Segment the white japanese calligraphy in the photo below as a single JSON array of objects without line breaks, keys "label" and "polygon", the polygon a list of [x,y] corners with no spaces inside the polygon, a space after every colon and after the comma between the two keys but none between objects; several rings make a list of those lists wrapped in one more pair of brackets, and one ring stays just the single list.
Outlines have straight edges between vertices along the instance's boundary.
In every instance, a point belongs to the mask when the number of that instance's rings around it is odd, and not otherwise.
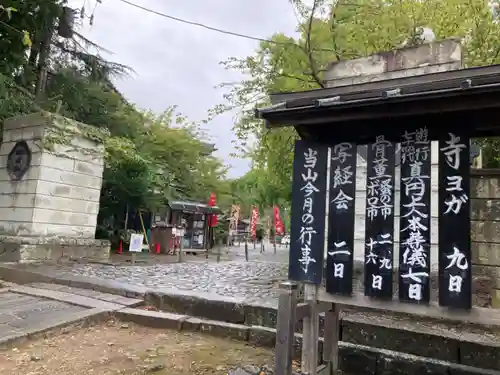
[{"label": "white japanese calligraphy", "polygon": [[342,164],[344,164],[347,159],[348,158],[352,156],[352,153],[348,152],[352,149],[352,144],[348,143],[340,143],[342,144],[338,144],[333,147],[333,153],[332,160],[336,161],[337,160]]},{"label": "white japanese calligraphy", "polygon": [[342,263],[334,263],[334,277],[337,278],[343,278],[344,276],[344,264]]},{"label": "white japanese calligraphy", "polygon": [[429,276],[428,261],[428,249],[429,243],[428,228],[429,208],[423,200],[430,183],[430,177],[429,172],[425,172],[424,165],[430,169],[430,144],[427,128],[422,128],[412,132],[405,132],[401,142],[401,153],[402,171],[407,173],[402,179],[401,195],[407,198],[407,203],[402,204],[401,218],[407,220],[407,225],[401,229],[402,239],[401,245],[402,249],[402,269],[407,270],[400,275],[408,289],[408,298],[418,301],[422,300],[424,279]]},{"label": "white japanese calligraphy", "polygon": [[450,269],[448,268],[456,267],[461,270],[468,270],[469,267],[467,259],[464,253],[461,252],[458,248],[454,246],[453,249],[453,253],[445,257],[450,260],[449,264],[448,265],[445,269]]},{"label": "white japanese calligraphy", "polygon": [[452,133],[448,133],[450,137],[448,141],[445,141],[446,145],[439,150],[442,152],[446,159],[447,164],[453,169],[458,170],[460,166],[460,154],[462,150],[466,148],[466,144],[460,143],[460,136],[457,136]]},{"label": "white japanese calligraphy", "polygon": [[459,275],[450,275],[449,278],[449,283],[448,288],[449,292],[461,293],[463,278]]},{"label": "white japanese calligraphy", "polygon": [[[449,193],[444,202],[446,209],[444,214],[453,214],[457,215],[461,212],[463,204],[468,202],[469,198],[463,187],[463,177],[458,175],[452,175],[450,176],[446,176],[446,186],[445,190]],[[445,141],[446,145],[440,149],[441,153],[449,167],[457,171],[459,171],[461,160],[461,152],[468,147],[463,142],[462,144],[460,136],[457,136],[452,133],[449,133],[449,140]]]},{"label": "white japanese calligraphy", "polygon": [[343,189],[343,187],[355,185],[353,179],[354,176],[353,165],[343,165],[347,160],[353,156],[352,150],[353,145],[349,143],[342,143],[334,146],[332,152],[332,156],[331,160],[338,162],[335,168],[332,172],[331,178],[332,180],[331,187],[332,191],[331,195],[335,197],[331,201],[334,211],[344,211],[349,209],[349,203],[355,199],[348,195]]},{"label": "white japanese calligraphy", "polygon": [[386,152],[392,149],[392,143],[388,141],[382,136],[376,136],[376,142],[371,145],[375,157],[372,161],[373,176],[369,175],[367,183],[367,203],[366,208],[367,218],[371,221],[380,216],[385,220],[393,214],[393,196],[392,171],[386,172],[389,166]]},{"label": "white japanese calligraphy", "polygon": [[381,275],[372,275],[372,289],[382,290],[382,282],[383,280]]},{"label": "white japanese calligraphy", "polygon": [[[385,269],[392,270],[392,251],[391,247],[393,243],[391,234],[382,234],[377,241],[370,237],[365,245],[369,251],[365,255],[365,264],[369,264],[378,265],[380,269]],[[379,247],[379,245],[387,245],[385,246]]]},{"label": "white japanese calligraphy", "polygon": [[[346,261],[351,254],[352,253],[347,246],[347,244],[344,240],[339,242],[333,242],[334,250],[328,251],[328,255],[332,257],[334,261],[334,277],[339,278],[344,278],[344,270],[345,264],[339,261]],[[339,258],[345,258],[343,259],[336,259],[335,256],[339,256]]]},{"label": "white japanese calligraphy", "polygon": [[339,166],[337,166],[333,173],[333,188],[335,188],[348,184],[352,184],[353,182],[351,179],[353,175],[353,172],[351,171],[351,167],[350,165],[343,168]]},{"label": "white japanese calligraphy", "polygon": [[312,263],[316,263],[316,261],[311,255],[311,246],[313,238],[317,233],[317,232],[314,226],[315,218],[313,214],[314,200],[314,194],[320,191],[315,184],[318,178],[318,172],[313,169],[317,166],[318,156],[318,151],[308,148],[307,152],[304,152],[304,162],[303,166],[305,171],[301,175],[303,184],[300,190],[304,194],[302,210],[300,235],[299,236],[299,240],[301,247],[301,258],[297,261],[302,265],[302,269],[305,274],[308,274],[309,265]]},{"label": "white japanese calligraphy", "polygon": [[354,199],[355,198],[350,197],[344,193],[342,189],[341,188],[339,192],[336,196],[331,202],[335,205],[335,208],[337,211],[346,210],[348,209],[348,203]]}]

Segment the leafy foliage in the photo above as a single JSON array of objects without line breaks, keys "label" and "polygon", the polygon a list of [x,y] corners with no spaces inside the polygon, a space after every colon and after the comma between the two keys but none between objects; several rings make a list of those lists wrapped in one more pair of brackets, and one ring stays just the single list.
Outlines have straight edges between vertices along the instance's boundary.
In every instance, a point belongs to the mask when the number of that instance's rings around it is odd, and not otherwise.
[{"label": "leafy foliage", "polygon": [[[422,43],[426,29],[431,29],[437,40],[454,37],[462,39],[465,66],[476,66],[500,63],[500,24],[497,17],[499,7],[496,1],[476,0],[399,0],[395,1],[379,0],[316,0],[312,1],[290,0],[297,16],[300,36],[295,39],[281,33],[273,35],[270,42],[262,42],[254,55],[243,58],[231,58],[222,63],[227,69],[237,70],[246,74],[246,79],[235,84],[223,84],[226,102],[215,108],[212,115],[235,109],[240,111],[234,130],[239,139],[238,147],[239,155],[252,158],[253,164],[252,170],[241,181],[255,180],[260,190],[267,193],[252,195],[253,204],[266,205],[289,202],[291,197],[291,183],[294,140],[298,137],[295,131],[289,128],[267,131],[261,121],[254,119],[254,108],[269,105],[268,93],[301,91],[319,88],[323,85],[323,73],[332,62],[365,56],[378,52]],[[500,166],[500,142],[493,140],[483,140],[489,166]]]},{"label": "leafy foliage", "polygon": [[[43,62],[43,42],[47,29],[55,30],[65,2],[60,0],[11,0],[5,1],[0,11],[0,115],[0,120],[13,116],[44,109],[101,129],[106,129],[109,136],[105,141],[106,155],[100,206],[100,222],[105,223],[110,231],[120,227],[127,205],[140,209],[153,210],[165,204],[167,199],[173,198],[207,200],[211,191],[219,194],[224,184],[225,169],[221,162],[211,154],[210,147],[202,141],[203,135],[196,124],[191,123],[172,106],[159,116],[138,109],[124,98],[114,86],[113,80],[130,74],[133,70],[123,65],[107,61],[95,53],[89,53],[88,47],[98,51],[103,49],[75,32],[73,39],[64,39],[53,33],[48,58]],[[40,76],[42,62],[49,68],[49,74],[43,95],[35,95],[35,84]],[[29,33],[32,37],[32,43],[28,43],[26,37]]]}]

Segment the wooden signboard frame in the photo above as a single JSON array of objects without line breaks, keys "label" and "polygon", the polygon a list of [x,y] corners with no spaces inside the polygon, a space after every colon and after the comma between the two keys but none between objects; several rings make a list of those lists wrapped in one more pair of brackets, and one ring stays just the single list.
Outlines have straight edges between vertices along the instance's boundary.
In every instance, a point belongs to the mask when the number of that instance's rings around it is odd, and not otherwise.
[{"label": "wooden signboard frame", "polygon": [[[500,66],[489,66],[333,88],[271,96],[272,107],[257,110],[256,116],[266,121],[268,127],[294,126],[302,139],[296,143],[294,163],[289,281],[282,284],[276,332],[276,375],[291,375],[296,322],[303,320],[301,373],[310,375],[335,373],[338,369],[338,356],[340,311],[347,307],[387,311],[423,317],[473,323],[489,322],[500,326],[490,309],[472,307],[470,240],[470,139],[474,137],[500,136],[500,124],[496,117],[500,107]],[[355,156],[345,153],[364,145],[368,146],[365,211],[365,244],[364,291],[354,290],[352,283],[352,261],[354,229]],[[431,233],[430,229],[431,201],[430,197],[431,141],[438,141],[439,183],[438,203],[439,239],[438,251],[439,281],[438,302],[429,299],[430,257]],[[400,204],[400,258],[394,260],[394,211],[396,204]],[[397,142],[401,147],[400,202],[395,202],[395,169],[394,156]],[[323,356],[318,359],[319,319],[320,313],[325,313]],[[396,272],[393,263],[398,263],[398,295],[394,297],[392,275]],[[323,265],[325,235],[328,239],[326,269]],[[304,289],[304,301],[299,303],[298,295],[301,285]],[[325,220],[325,205],[329,205],[329,218]]]}]

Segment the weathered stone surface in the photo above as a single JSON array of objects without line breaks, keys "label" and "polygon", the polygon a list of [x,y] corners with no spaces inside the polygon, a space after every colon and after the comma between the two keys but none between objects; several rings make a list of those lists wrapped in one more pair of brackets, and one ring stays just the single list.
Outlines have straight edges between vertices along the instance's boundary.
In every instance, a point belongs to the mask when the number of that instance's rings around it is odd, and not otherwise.
[{"label": "weathered stone surface", "polygon": [[248,327],[240,325],[222,322],[203,320],[200,325],[200,332],[208,333],[214,336],[222,337],[226,338],[230,338],[243,341],[248,341],[249,337],[249,331]]},{"label": "weathered stone surface", "polygon": [[442,363],[438,362],[410,356],[395,356],[382,354],[378,357],[377,368],[377,375],[449,375],[448,366]]},{"label": "weathered stone surface", "polygon": [[[177,313],[183,313],[191,316],[204,318],[208,319],[241,324],[245,322],[245,314],[243,308],[232,302],[218,301],[214,301],[203,298],[199,298],[179,295],[175,296],[163,294],[159,297],[161,301],[158,307],[162,310]],[[150,297],[146,297],[147,301],[158,299],[157,297]]]},{"label": "weathered stone surface", "polygon": [[[65,240],[55,241],[56,238],[88,239],[92,241],[95,234],[102,179],[104,146],[92,132],[99,132],[83,124],[46,112],[42,112],[24,116],[19,116],[5,121],[3,128],[3,142],[0,148],[0,233],[12,236],[14,238],[0,241],[0,261],[56,261],[62,259],[78,259],[107,260],[109,256],[109,243],[68,244]],[[18,181],[12,181],[5,167],[7,156],[16,143],[21,140],[25,140],[32,153],[31,163],[25,175]],[[68,140],[66,145],[57,144],[54,149],[42,145],[53,145],[52,137],[61,138],[63,132]],[[34,237],[40,237],[42,242],[34,242]],[[53,237],[51,241],[45,241],[46,237]],[[26,236],[24,240],[15,239]]]},{"label": "weathered stone surface", "polygon": [[115,316],[119,319],[123,321],[131,322],[149,327],[158,328],[174,329],[181,330],[183,323],[187,316],[163,312],[149,311],[130,308],[126,308],[115,312]]},{"label": "weathered stone surface", "polygon": [[497,340],[496,345],[487,346],[469,342],[464,342],[460,343],[460,363],[466,365],[485,369],[500,370],[500,347]]},{"label": "weathered stone surface", "polygon": [[473,302],[475,306],[484,307],[492,307],[493,289],[493,280],[488,276],[477,276],[473,275],[472,280],[472,292],[475,299]]},{"label": "weathered stone surface", "polygon": [[70,323],[76,320],[89,317],[96,313],[86,308],[48,299],[9,292],[1,294],[0,305],[0,343],[5,344],[6,342],[28,336],[52,327]]},{"label": "weathered stone surface", "polygon": [[264,327],[251,326],[249,329],[249,342],[257,346],[264,347],[274,348],[276,343],[276,332],[274,328]]},{"label": "weathered stone surface", "polygon": [[476,221],[500,221],[500,202],[497,197],[496,199],[488,199],[474,198],[470,200],[471,208],[471,220]]},{"label": "weathered stone surface", "polygon": [[358,319],[352,320],[342,319],[342,340],[346,342],[384,349],[398,351],[403,351],[406,353],[449,361],[458,361],[456,354],[458,349],[458,341],[428,333],[420,333],[412,330],[412,326],[407,323],[398,323],[396,320],[393,327],[386,325],[371,324],[368,322],[363,322]]},{"label": "weathered stone surface", "polygon": [[479,265],[475,265],[473,268],[473,275],[479,277],[479,276],[491,278],[493,285],[491,286],[495,289],[500,289],[500,267],[495,266]]},{"label": "weathered stone surface", "polygon": [[277,310],[273,308],[269,308],[260,306],[245,305],[243,308],[245,315],[245,323],[248,325],[252,325],[270,327],[275,327],[277,322]]},{"label": "weathered stone surface", "polygon": [[480,242],[495,243],[500,243],[500,222],[494,221],[476,221],[472,220],[471,223],[471,237],[472,241]]},{"label": "weathered stone surface", "polygon": [[63,237],[51,238],[8,236],[0,236],[0,262],[22,262],[45,261],[51,261],[56,262],[66,260],[74,260],[78,259],[82,260],[104,261],[109,259],[110,249],[110,242],[106,240],[101,240]]},{"label": "weathered stone surface", "polygon": [[500,196],[500,177],[497,173],[496,175],[482,175],[484,176],[477,175],[471,176],[471,197],[475,198],[488,199],[498,199]]},{"label": "weathered stone surface", "polygon": [[368,350],[368,348],[352,344],[343,343],[339,348],[339,366],[341,370],[348,374],[365,375],[372,375],[376,373],[377,363],[377,354]]},{"label": "weathered stone surface", "polygon": [[[495,243],[479,242],[472,242],[471,247],[471,259],[474,265],[481,265],[500,266],[500,244]],[[473,271],[474,273],[474,266]]]}]

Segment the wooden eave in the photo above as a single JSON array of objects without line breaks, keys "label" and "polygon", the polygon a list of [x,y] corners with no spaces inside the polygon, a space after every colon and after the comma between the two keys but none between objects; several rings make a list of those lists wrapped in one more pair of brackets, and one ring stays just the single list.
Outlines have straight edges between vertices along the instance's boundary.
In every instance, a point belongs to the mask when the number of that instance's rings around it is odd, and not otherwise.
[{"label": "wooden eave", "polygon": [[425,124],[435,139],[440,134],[454,129],[466,127],[471,137],[500,135],[500,120],[496,120],[500,109],[500,65],[473,68],[339,87],[292,93],[271,94],[272,107],[256,110],[256,116],[265,120],[268,128],[287,126],[294,126],[302,138],[324,142],[350,141],[369,142],[378,134],[384,134],[388,137],[399,138],[402,131],[413,128],[419,124]]}]

